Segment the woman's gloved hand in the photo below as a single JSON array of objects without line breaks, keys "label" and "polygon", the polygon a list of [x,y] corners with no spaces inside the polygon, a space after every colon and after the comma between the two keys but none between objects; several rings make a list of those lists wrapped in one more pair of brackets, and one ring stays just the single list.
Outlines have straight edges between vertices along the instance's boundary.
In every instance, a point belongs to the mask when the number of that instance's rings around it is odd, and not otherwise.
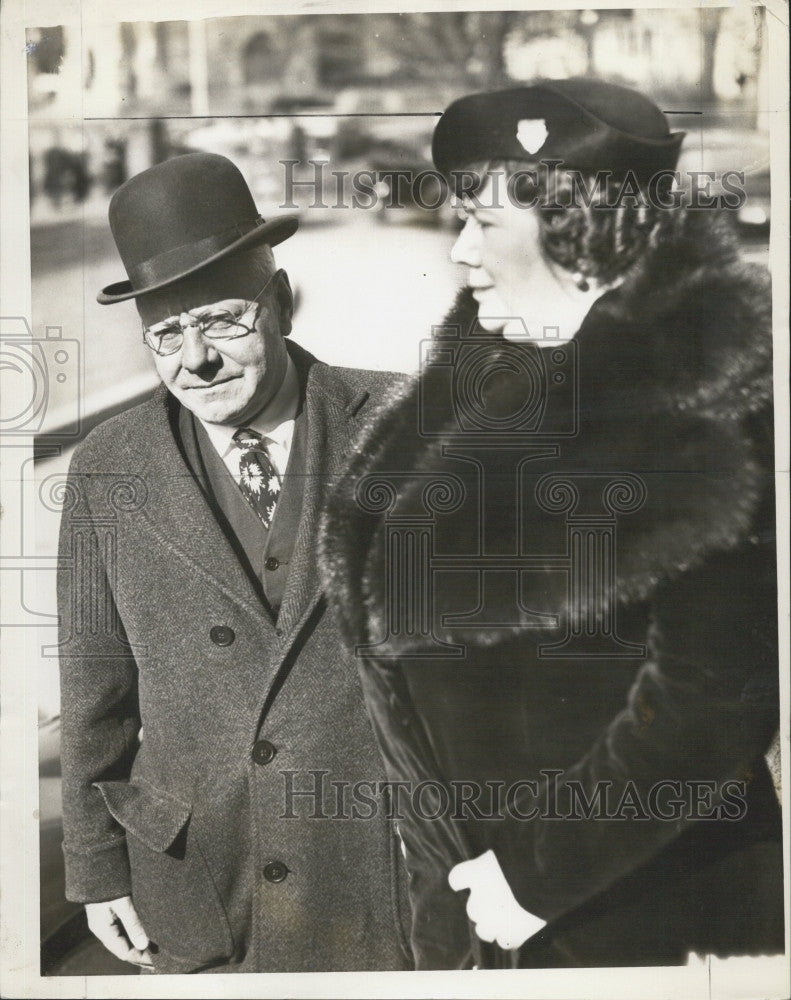
[{"label": "woman's gloved hand", "polygon": [[458,864],[449,872],[448,881],[454,891],[469,889],[470,893],[466,907],[467,915],[474,925],[478,937],[485,942],[495,942],[504,949],[516,949],[545,926],[546,922],[526,911],[519,905],[510,888],[494,852],[490,849],[478,857]]}]

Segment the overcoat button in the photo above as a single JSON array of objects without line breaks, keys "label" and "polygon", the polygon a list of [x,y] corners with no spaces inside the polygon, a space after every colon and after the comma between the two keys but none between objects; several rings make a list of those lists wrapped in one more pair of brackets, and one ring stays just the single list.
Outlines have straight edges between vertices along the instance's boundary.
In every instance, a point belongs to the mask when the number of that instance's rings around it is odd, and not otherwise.
[{"label": "overcoat button", "polygon": [[229,626],[213,626],[210,630],[210,638],[213,643],[219,646],[229,646],[235,641],[235,633]]},{"label": "overcoat button", "polygon": [[274,571],[278,569],[280,564],[279,559],[273,556],[269,556],[265,561],[265,566],[266,570],[270,571]]},{"label": "overcoat button", "polygon": [[270,883],[278,883],[284,881],[288,875],[288,870],[284,863],[277,861],[270,861],[264,868],[264,876]]},{"label": "overcoat button", "polygon": [[272,761],[276,753],[276,748],[270,741],[263,739],[255,743],[252,750],[252,757],[255,763],[262,765],[266,765]]}]

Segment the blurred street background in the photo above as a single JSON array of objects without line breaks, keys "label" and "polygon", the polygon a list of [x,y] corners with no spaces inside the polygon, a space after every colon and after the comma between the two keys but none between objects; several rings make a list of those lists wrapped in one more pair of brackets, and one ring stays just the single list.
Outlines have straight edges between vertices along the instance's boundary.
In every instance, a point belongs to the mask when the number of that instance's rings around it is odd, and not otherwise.
[{"label": "blurred street background", "polygon": [[[735,220],[749,259],[768,263],[769,193],[765,10],[742,6],[624,10],[245,16],[199,21],[83,23],[79,35],[62,26],[30,30],[27,43],[33,335],[53,358],[60,339],[73,376],[51,380],[41,420],[35,489],[64,473],[73,444],[98,420],[140,398],[157,382],[133,303],[103,308],[94,301],[98,289],[125,276],[107,225],[108,199],[124,180],[161,160],[194,149],[227,154],[243,171],[264,217],[288,212],[284,160],[298,160],[294,179],[312,181],[319,165],[321,183],[294,189],[301,231],[276,251],[277,263],[288,270],[299,299],[293,338],[331,364],[409,371],[418,366],[420,343],[446,312],[463,277],[448,261],[458,224],[451,207],[425,210],[405,195],[401,207],[386,207],[389,191],[378,185],[375,207],[337,207],[335,171],[429,170],[431,135],[439,114],[457,96],[543,77],[589,75],[634,86],[658,102],[675,130],[687,131],[680,170],[744,170],[747,201]],[[45,967],[60,974],[129,971],[87,941],[79,910],[62,899],[57,659],[42,656],[39,666],[41,719],[42,921]],[[37,518],[35,546],[45,568],[23,586],[25,607],[41,622],[42,643],[55,642],[54,571],[57,513],[48,509]],[[63,439],[51,435],[72,424],[75,432]]]},{"label": "blurred street background", "polygon": [[[100,287],[124,276],[106,224],[108,199],[124,179],[169,156],[197,148],[224,153],[240,166],[265,217],[286,211],[286,159],[300,160],[294,179],[312,181],[320,163],[324,208],[316,207],[315,184],[294,191],[303,231],[277,252],[300,291],[300,313],[293,336],[331,363],[409,370],[417,366],[417,345],[448,308],[457,279],[447,262],[455,218],[448,204],[433,212],[411,204],[390,208],[336,208],[334,171],[430,169],[430,139],[439,113],[458,95],[544,76],[592,75],[638,87],[668,111],[672,127],[687,131],[681,170],[746,170],[748,199],[741,216],[760,256],[768,222],[768,123],[761,111],[766,87],[763,8],[722,8],[234,17],[196,22],[85,23],[78,38],[62,27],[29,31],[30,173],[34,334],[53,324],[82,344],[85,407],[150,370],[134,306],[100,307],[94,301]],[[57,385],[48,407],[48,427],[61,414]]]}]

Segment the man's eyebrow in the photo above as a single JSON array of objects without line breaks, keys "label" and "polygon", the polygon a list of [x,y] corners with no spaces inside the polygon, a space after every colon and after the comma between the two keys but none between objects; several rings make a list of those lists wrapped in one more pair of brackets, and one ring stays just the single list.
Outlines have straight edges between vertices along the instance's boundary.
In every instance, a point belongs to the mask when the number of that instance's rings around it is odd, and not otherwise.
[{"label": "man's eyebrow", "polygon": [[244,302],[244,299],[230,297],[216,302],[181,310],[180,312],[171,315],[151,325],[153,327],[157,327],[163,325],[177,324],[182,313],[186,312],[197,317],[209,314],[213,312],[221,312],[227,310],[228,304]]},{"label": "man's eyebrow", "polygon": [[194,314],[202,314],[213,311],[221,311],[227,308],[227,304],[233,304],[244,303],[246,300],[242,298],[229,296],[227,298],[203,305],[195,307],[189,311]]},{"label": "man's eyebrow", "polygon": [[178,325],[179,315],[174,314],[163,319],[150,324],[148,324],[148,328],[153,330],[163,326]]}]

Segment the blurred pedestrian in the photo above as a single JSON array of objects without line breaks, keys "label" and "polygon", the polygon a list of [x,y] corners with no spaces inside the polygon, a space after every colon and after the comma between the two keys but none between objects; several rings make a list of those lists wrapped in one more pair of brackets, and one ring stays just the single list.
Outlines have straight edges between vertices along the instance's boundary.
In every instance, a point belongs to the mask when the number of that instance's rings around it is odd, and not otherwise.
[{"label": "blurred pedestrian", "polygon": [[127,180],[126,157],[127,144],[125,139],[115,138],[107,138],[104,143],[103,184],[106,194],[112,195],[118,187]]}]

